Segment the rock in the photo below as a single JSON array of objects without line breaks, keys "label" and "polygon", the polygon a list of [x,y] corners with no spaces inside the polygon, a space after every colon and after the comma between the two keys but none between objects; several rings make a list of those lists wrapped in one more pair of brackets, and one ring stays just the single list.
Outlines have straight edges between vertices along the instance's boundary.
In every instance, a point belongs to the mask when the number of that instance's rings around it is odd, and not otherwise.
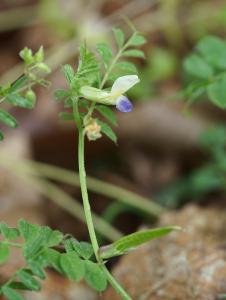
[{"label": "rock", "polygon": [[[166,213],[162,216],[158,226],[171,225],[178,225],[183,227],[185,231],[179,232],[174,232],[165,237],[160,238],[142,246],[129,254],[123,257],[113,270],[113,274],[131,296],[133,300],[186,300],[190,299],[199,300],[211,300],[222,299],[220,295],[226,294],[226,216],[225,209],[213,207],[201,208],[194,205],[189,205],[181,211]],[[119,300],[120,298],[111,287],[104,294],[103,300]]]}]

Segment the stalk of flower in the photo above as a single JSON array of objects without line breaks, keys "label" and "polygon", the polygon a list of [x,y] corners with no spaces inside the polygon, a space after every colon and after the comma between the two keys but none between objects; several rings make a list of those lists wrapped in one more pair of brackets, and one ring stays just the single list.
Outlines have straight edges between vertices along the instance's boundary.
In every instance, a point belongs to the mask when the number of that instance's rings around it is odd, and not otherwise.
[{"label": "stalk of flower", "polygon": [[107,105],[115,105],[118,110],[122,112],[128,112],[132,111],[133,107],[132,103],[131,102],[124,94],[125,93],[140,81],[137,75],[126,75],[120,77],[116,79],[112,86],[111,91],[108,91],[99,89],[89,86],[84,86],[80,89],[80,93],[82,97],[86,98],[88,100]]}]

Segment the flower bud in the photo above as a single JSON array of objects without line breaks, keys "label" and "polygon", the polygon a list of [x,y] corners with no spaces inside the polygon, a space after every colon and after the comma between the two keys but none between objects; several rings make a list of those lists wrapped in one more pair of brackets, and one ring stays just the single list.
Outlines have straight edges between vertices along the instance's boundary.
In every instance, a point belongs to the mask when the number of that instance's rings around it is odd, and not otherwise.
[{"label": "flower bud", "polygon": [[33,90],[29,89],[31,90],[28,90],[25,94],[25,98],[29,100],[32,104],[32,106],[34,106],[36,101],[36,96]]},{"label": "flower bud", "polygon": [[44,52],[43,47],[42,45],[36,53],[35,52],[34,58],[36,62],[42,62],[44,59]]},{"label": "flower bud", "polygon": [[36,98],[36,96],[33,90],[28,90],[25,95],[25,97],[29,100],[33,102],[35,102]]},{"label": "flower bud", "polygon": [[22,50],[21,50],[19,54],[20,56],[24,61],[26,65],[28,65],[32,64],[34,59],[33,58],[32,50],[26,47]]},{"label": "flower bud", "polygon": [[51,69],[44,63],[40,62],[36,64],[36,67],[41,71],[45,73],[50,73],[51,71]]}]

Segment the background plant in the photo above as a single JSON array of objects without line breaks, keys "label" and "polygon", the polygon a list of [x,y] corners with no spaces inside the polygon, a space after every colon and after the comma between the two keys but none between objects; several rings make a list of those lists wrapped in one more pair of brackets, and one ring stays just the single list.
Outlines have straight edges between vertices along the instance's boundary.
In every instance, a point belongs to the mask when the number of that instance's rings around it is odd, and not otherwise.
[{"label": "background plant", "polygon": [[[201,201],[210,193],[216,191],[225,191],[225,132],[225,126],[220,123],[211,126],[201,134],[198,141],[198,145],[203,154],[208,158],[208,161],[185,176],[168,185],[160,192],[155,195],[156,199],[162,204],[168,207],[178,207],[191,200]],[[193,52],[186,57],[183,62],[183,66],[185,73],[185,86],[183,90],[179,95],[186,96],[186,107],[193,103],[204,101],[210,101],[212,104],[220,109],[226,109],[226,44],[225,40],[216,36],[208,35],[199,40]]]},{"label": "background plant", "polygon": [[[24,63],[24,73],[16,80],[12,83],[0,86],[0,103],[5,103],[22,108],[29,109],[33,109],[35,105],[36,99],[36,95],[33,89],[33,85],[40,85],[44,87],[48,86],[49,82],[43,78],[43,75],[50,73],[50,69],[47,64],[43,62],[44,58],[44,51],[42,45],[39,50],[33,55],[32,50],[26,47],[19,54]],[[12,128],[17,128],[18,124],[17,120],[10,113],[5,110],[1,108],[0,111],[0,121]],[[5,137],[2,132],[0,132],[0,138],[1,140]]]},{"label": "background plant", "polygon": [[188,84],[183,94],[188,98],[188,103],[202,99],[205,95],[216,106],[223,109],[226,108],[226,84],[226,42],[222,39],[218,37],[214,36],[206,36],[198,42],[195,48],[196,51],[187,57],[184,62],[184,68],[186,72]]},{"label": "background plant", "polygon": [[202,202],[210,193],[220,191],[225,191],[225,176],[226,172],[225,153],[226,144],[225,137],[226,131],[225,126],[219,125],[208,129],[201,134],[199,138],[199,147],[202,153],[207,160],[194,170],[193,170],[185,176],[168,185],[160,192],[155,195],[155,199],[161,204],[168,207],[173,208],[179,207],[187,202],[191,201]]}]

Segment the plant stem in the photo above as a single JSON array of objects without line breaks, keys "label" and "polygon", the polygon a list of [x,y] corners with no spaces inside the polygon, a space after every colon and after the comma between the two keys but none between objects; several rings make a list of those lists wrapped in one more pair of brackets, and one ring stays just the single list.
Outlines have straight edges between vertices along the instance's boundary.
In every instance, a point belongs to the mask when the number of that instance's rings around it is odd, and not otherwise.
[{"label": "plant stem", "polygon": [[84,210],[86,220],[90,238],[96,258],[99,263],[109,282],[112,286],[124,300],[132,300],[129,296],[124,290],[118,283],[110,273],[104,264],[98,253],[99,247],[92,218],[92,215],[89,201],[87,188],[86,177],[85,167],[84,156],[84,133],[82,128],[79,128],[79,133],[78,152],[79,172],[81,191],[83,200]]},{"label": "plant stem", "polygon": [[106,264],[102,264],[101,267],[107,278],[109,282],[112,286],[122,298],[124,300],[132,300],[132,299],[126,292],[122,287],[116,280],[108,270],[106,266],[104,265]]},{"label": "plant stem", "polygon": [[96,235],[92,218],[91,210],[89,201],[88,196],[85,167],[84,156],[84,136],[83,129],[79,127],[79,131],[78,152],[79,172],[80,183],[83,202],[85,216],[90,237],[94,252],[97,260],[99,260],[98,257],[98,250],[99,248],[97,239]]},{"label": "plant stem", "polygon": [[96,259],[98,260],[98,250],[99,248],[97,239],[94,227],[90,205],[88,195],[85,166],[84,153],[84,132],[81,121],[78,109],[78,100],[76,99],[72,99],[73,103],[73,114],[76,125],[78,129],[79,134],[78,147],[78,155],[79,175],[80,185],[83,203],[84,211],[86,222],[87,225],[90,238],[93,248]]},{"label": "plant stem", "polygon": [[105,266],[104,262],[99,255],[99,247],[95,231],[88,194],[87,185],[85,166],[84,152],[85,140],[84,129],[83,129],[78,109],[78,101],[73,101],[73,111],[74,119],[76,123],[78,130],[79,134],[78,147],[78,157],[79,173],[80,185],[83,203],[85,217],[88,230],[94,253],[97,261],[100,265],[108,280],[111,285],[124,300],[133,300],[129,296],[113,277]]}]

